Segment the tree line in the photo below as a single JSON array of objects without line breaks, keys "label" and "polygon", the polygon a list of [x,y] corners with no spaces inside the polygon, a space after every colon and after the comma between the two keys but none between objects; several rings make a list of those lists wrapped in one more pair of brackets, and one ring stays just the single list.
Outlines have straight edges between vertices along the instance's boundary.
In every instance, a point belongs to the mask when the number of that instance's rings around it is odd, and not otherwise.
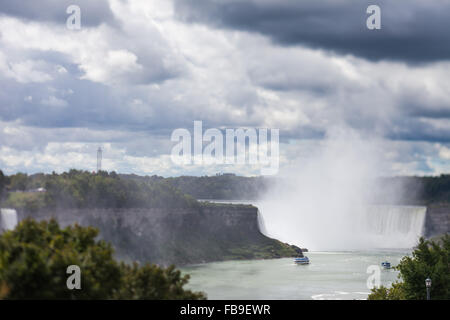
[{"label": "tree line", "polygon": [[[0,169],[0,198],[12,207],[23,207],[33,210],[44,207],[101,208],[160,207],[158,208],[193,207],[200,205],[195,199],[219,199],[230,200],[257,199],[267,191],[272,184],[276,182],[276,178],[264,177],[245,177],[232,174],[220,174],[213,176],[185,176],[164,178],[160,176],[142,176],[102,171],[98,173],[92,173],[85,171],[73,170],[60,174],[38,174],[28,175],[20,172],[6,177]],[[382,186],[375,197],[375,201],[389,203],[393,195],[397,194],[396,190],[404,190],[401,196],[392,198],[400,204],[415,204],[450,203],[450,175],[444,174],[434,177],[397,177],[379,178]],[[45,188],[47,192],[40,194],[33,194],[20,192],[39,188]]]},{"label": "tree line", "polygon": [[[96,173],[92,173],[85,171],[71,170],[60,174],[43,174],[27,175],[22,173],[6,176],[0,171],[0,192],[5,206],[35,210],[43,208],[173,208],[185,208],[198,206],[198,202],[191,196],[185,194],[164,180],[145,180],[139,181],[122,177],[116,173],[103,171]],[[29,192],[37,188],[45,188],[44,192]]]}]

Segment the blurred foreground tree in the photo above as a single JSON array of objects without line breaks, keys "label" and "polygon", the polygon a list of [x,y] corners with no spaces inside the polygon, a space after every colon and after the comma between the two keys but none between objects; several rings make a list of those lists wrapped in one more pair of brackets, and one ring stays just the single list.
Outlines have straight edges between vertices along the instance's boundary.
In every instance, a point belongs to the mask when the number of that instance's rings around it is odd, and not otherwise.
[{"label": "blurred foreground tree", "polygon": [[426,294],[425,279],[429,277],[432,281],[431,294],[431,299],[450,299],[450,237],[448,234],[436,241],[432,241],[421,238],[417,247],[413,252],[411,257],[409,256],[403,257],[396,269],[400,271],[399,278],[401,280],[393,284],[391,288],[383,287],[372,289],[372,294],[369,295],[369,300],[421,300],[426,299]]},{"label": "blurred foreground tree", "polygon": [[135,263],[128,265],[122,263],[121,267],[123,271],[122,286],[115,298],[120,299],[131,299],[164,300],[186,299],[191,300],[203,299],[206,297],[203,294],[185,290],[183,287],[189,281],[189,275],[182,276],[180,271],[173,266],[164,269],[157,266],[148,264],[142,267]]},{"label": "blurred foreground tree", "polygon": [[[19,223],[15,230],[7,231],[0,236],[0,299],[204,299],[205,295],[182,289],[190,277],[183,275],[173,267],[164,269],[154,265],[146,265],[141,267],[137,264],[129,265],[116,262],[113,257],[113,250],[110,244],[103,241],[95,241],[99,231],[91,227],[71,226],[61,229],[55,220],[38,222],[28,219]],[[67,278],[71,275],[66,272],[68,265],[78,265],[81,270],[81,290],[69,290],[66,284]]]}]

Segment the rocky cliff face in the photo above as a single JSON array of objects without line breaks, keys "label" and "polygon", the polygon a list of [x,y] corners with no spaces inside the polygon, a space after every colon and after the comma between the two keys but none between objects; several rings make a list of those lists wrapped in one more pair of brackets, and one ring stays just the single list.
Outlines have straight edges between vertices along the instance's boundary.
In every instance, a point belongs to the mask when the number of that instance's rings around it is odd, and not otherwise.
[{"label": "rocky cliff face", "polygon": [[427,211],[425,223],[425,233],[424,231],[426,237],[431,237],[441,235],[450,232],[450,204],[435,204],[427,206]]},{"label": "rocky cliff face", "polygon": [[86,226],[94,226],[100,230],[100,238],[112,243],[116,250],[117,257],[126,261],[133,261],[150,262],[166,265],[174,263],[180,265],[185,264],[234,259],[271,258],[286,256],[294,256],[298,253],[291,247],[276,240],[268,238],[261,233],[258,226],[257,218],[258,212],[256,207],[239,205],[213,205],[209,204],[196,209],[83,209],[44,211],[33,213],[19,212],[19,220],[29,216],[38,220],[54,218],[63,226],[75,223]]}]

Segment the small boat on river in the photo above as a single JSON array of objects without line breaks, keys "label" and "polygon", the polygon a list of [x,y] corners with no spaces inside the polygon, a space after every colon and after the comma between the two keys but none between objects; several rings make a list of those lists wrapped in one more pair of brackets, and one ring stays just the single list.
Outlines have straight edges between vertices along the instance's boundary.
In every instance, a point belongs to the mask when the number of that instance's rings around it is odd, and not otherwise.
[{"label": "small boat on river", "polygon": [[299,264],[304,265],[309,264],[309,258],[305,256],[301,257],[298,257],[294,258],[294,262],[297,264]]}]

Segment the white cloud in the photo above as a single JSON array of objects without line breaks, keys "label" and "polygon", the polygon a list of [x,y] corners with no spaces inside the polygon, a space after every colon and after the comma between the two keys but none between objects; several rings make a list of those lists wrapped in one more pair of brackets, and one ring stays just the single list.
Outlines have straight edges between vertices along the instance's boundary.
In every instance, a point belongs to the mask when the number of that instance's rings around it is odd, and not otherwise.
[{"label": "white cloud", "polygon": [[[450,160],[450,148],[449,148],[445,146],[441,146],[439,149],[439,157],[442,159],[446,160]],[[450,167],[450,162],[449,165]]]},{"label": "white cloud", "polygon": [[[100,144],[109,145],[105,153],[115,158],[105,158],[105,168],[131,172],[169,174],[193,173],[198,174],[225,171],[248,174],[258,173],[258,168],[242,167],[176,167],[168,160],[170,131],[182,125],[190,130],[194,120],[202,120],[209,127],[259,127],[278,128],[286,143],[282,144],[281,165],[288,165],[291,160],[303,157],[320,147],[320,139],[337,128],[350,128],[367,138],[392,138],[381,152],[390,160],[389,174],[440,171],[449,167],[432,162],[437,159],[448,160],[448,147],[442,145],[439,150],[433,148],[433,142],[443,140],[450,132],[449,118],[445,114],[450,114],[450,64],[446,62],[413,66],[398,62],[373,62],[362,59],[299,46],[283,47],[275,44],[264,37],[243,31],[220,30],[197,24],[185,24],[175,19],[171,1],[161,0],[150,1],[142,0],[131,1],[109,0],[111,9],[119,25],[102,24],[75,32],[44,22],[27,21],[3,15],[0,19],[0,30],[6,30],[0,38],[0,82],[14,89],[7,95],[0,95],[0,121],[6,128],[0,131],[3,161],[10,171],[27,169],[49,171],[56,167],[62,170],[75,166],[91,168],[91,148]],[[65,161],[68,154],[74,158],[70,161]]]},{"label": "white cloud", "polygon": [[[150,83],[160,81],[166,77],[171,77],[180,70],[169,48],[154,26],[146,28],[147,35],[136,29],[125,31],[106,25],[102,25],[96,28],[85,28],[75,32],[43,23],[27,22],[14,18],[3,16],[0,20],[0,29],[9,31],[2,34],[1,42],[8,48],[16,50],[34,50],[58,52],[68,56],[84,73],[81,78],[112,85],[122,84],[126,82]],[[146,61],[145,69],[138,61],[139,57],[136,51],[151,57],[151,61]],[[140,40],[139,45],[134,45],[135,41],[129,44],[131,48],[122,48],[125,43],[130,42],[130,38],[136,38]],[[27,65],[17,65],[20,71],[31,67]],[[60,66],[56,66],[57,72],[61,74],[66,73]],[[43,81],[47,78],[38,78]]]},{"label": "white cloud", "polygon": [[18,61],[10,60],[6,57],[4,53],[0,52],[0,71],[7,77],[13,79],[18,82],[24,84],[34,82],[38,83],[41,82],[46,82],[52,80],[52,76],[45,71],[48,67],[44,61],[37,60],[39,61],[30,60]]},{"label": "white cloud", "polygon": [[41,104],[46,105],[52,107],[64,107],[68,106],[68,105],[67,101],[58,98],[54,96],[49,96],[48,98],[41,100]]}]

